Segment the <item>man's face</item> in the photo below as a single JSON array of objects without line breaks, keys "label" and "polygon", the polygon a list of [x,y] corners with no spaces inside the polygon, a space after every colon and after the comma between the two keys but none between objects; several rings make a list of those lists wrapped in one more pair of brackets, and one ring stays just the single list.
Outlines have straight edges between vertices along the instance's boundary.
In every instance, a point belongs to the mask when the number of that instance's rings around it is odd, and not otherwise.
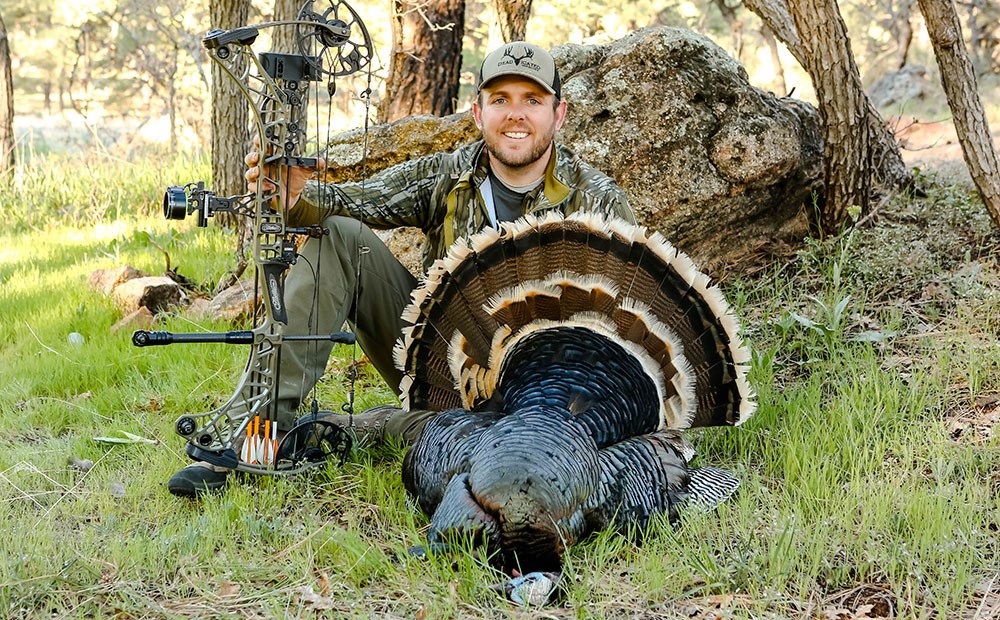
[{"label": "man's face", "polygon": [[474,119],[482,132],[487,150],[497,162],[511,169],[525,168],[538,161],[549,152],[555,133],[563,124],[566,112],[566,102],[556,104],[555,97],[532,80],[516,76],[504,76],[491,81],[481,91],[473,106]]}]

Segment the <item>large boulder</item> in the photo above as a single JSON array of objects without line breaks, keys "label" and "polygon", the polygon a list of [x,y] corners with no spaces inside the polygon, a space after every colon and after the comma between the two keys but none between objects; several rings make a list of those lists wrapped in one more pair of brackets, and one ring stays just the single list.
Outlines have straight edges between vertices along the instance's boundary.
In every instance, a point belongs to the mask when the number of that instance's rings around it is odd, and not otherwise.
[{"label": "large boulder", "polygon": [[922,100],[926,98],[933,86],[927,68],[921,65],[909,65],[899,70],[889,73],[878,80],[868,89],[870,98],[873,104],[880,109],[904,105],[916,100]]},{"label": "large boulder", "polygon": [[[640,222],[660,231],[705,269],[718,273],[726,266],[747,261],[773,245],[800,240],[808,230],[810,195],[822,183],[822,147],[818,113],[808,103],[779,97],[750,86],[745,69],[708,38],[681,28],[655,27],[637,31],[611,44],[591,46],[565,45],[552,50],[563,79],[563,93],[571,108],[559,138],[596,167],[613,176],[628,195]],[[328,179],[336,181],[350,180],[410,158],[456,147],[479,137],[469,112],[443,118],[413,117],[373,128],[369,133],[367,162],[362,156],[363,131],[345,132],[331,141],[328,156],[333,165]]]}]

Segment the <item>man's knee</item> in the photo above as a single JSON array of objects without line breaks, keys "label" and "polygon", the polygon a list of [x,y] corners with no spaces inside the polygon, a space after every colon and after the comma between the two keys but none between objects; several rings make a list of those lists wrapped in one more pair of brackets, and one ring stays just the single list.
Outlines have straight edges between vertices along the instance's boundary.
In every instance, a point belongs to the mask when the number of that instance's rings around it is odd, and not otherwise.
[{"label": "man's knee", "polygon": [[329,237],[335,247],[342,248],[354,248],[360,240],[369,238],[375,234],[369,228],[359,220],[344,216],[330,216],[323,221],[322,225],[329,233]]}]

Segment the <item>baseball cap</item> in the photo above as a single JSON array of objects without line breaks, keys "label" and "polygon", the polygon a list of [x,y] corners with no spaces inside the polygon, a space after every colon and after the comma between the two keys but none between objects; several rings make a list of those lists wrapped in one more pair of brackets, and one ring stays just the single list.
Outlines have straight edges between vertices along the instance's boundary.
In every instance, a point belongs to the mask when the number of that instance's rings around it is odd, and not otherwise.
[{"label": "baseball cap", "polygon": [[493,79],[503,76],[516,75],[528,78],[536,82],[548,92],[555,95],[557,99],[561,99],[561,84],[559,75],[552,57],[545,48],[532,44],[519,41],[505,44],[489,54],[481,65],[477,90]]}]

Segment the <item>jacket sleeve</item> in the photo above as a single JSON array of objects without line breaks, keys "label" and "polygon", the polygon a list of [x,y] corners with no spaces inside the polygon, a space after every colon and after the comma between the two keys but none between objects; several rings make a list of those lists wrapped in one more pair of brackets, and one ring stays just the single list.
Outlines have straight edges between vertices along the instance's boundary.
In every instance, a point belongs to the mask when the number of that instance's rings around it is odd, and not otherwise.
[{"label": "jacket sleeve", "polygon": [[610,194],[606,197],[606,209],[609,214],[616,216],[621,219],[632,224],[637,224],[636,219],[624,191],[619,190]]},{"label": "jacket sleeve", "polygon": [[409,161],[390,167],[363,181],[337,184],[314,181],[307,182],[299,200],[287,215],[289,224],[295,226],[317,224],[333,214],[361,219],[368,226],[378,229],[412,226],[427,230],[435,216],[432,206],[432,198],[442,179],[450,176],[450,163],[448,154],[436,154]]}]

